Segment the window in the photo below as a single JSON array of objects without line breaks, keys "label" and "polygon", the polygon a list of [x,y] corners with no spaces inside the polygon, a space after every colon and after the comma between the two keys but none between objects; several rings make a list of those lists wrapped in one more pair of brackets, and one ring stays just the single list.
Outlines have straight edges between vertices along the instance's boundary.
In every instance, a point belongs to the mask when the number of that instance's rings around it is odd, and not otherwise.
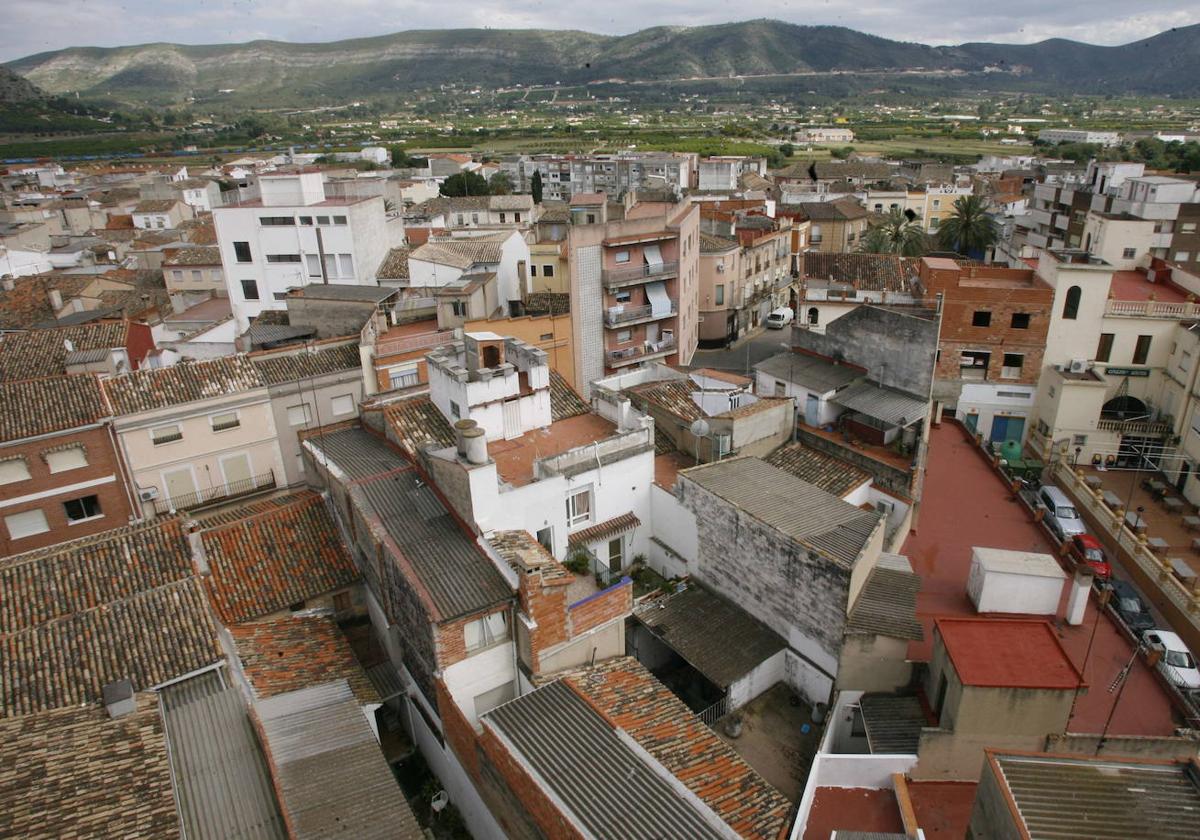
[{"label": "window", "polygon": [[1185,262],[1189,261],[1190,257],[1190,253],[1186,251],[1177,251],[1174,256],[1174,261],[1179,262]]},{"label": "window", "polygon": [[340,276],[344,278],[352,278],[355,274],[352,254],[338,254],[338,262],[340,269]]},{"label": "window", "polygon": [[49,528],[45,514],[40,508],[6,516],[5,521],[10,538],[14,540],[47,532]]},{"label": "window", "polygon": [[451,401],[450,404],[450,408],[451,414],[454,419],[461,419],[461,409],[458,403]]},{"label": "window", "polygon": [[630,253],[627,251],[620,251],[616,253],[614,258],[616,263],[620,264],[623,263],[628,263],[630,260]]},{"label": "window", "polygon": [[551,278],[555,276],[554,269],[554,265],[544,265],[543,268],[543,277]]},{"label": "window", "polygon": [[477,225],[479,222],[479,213],[472,213],[471,218],[472,224]]},{"label": "window", "polygon": [[538,277],[538,265],[530,263],[530,277]]},{"label": "window", "polygon": [[624,566],[624,537],[617,537],[608,541],[608,564],[610,572],[619,572]]},{"label": "window", "polygon": [[1183,351],[1178,362],[1178,367],[1180,371],[1185,373],[1189,371],[1192,363],[1192,354],[1186,351]]},{"label": "window", "polygon": [[1180,230],[1181,233],[1193,233],[1197,230],[1197,226],[1195,222],[1184,222],[1186,223],[1181,223]]},{"label": "window", "polygon": [[932,202],[932,206],[934,210],[940,209],[940,199],[934,199]]},{"label": "window", "polygon": [[348,394],[334,397],[331,402],[332,413],[336,416],[341,416],[354,413],[355,409],[355,403],[353,395]]},{"label": "window", "polygon": [[259,219],[261,226],[295,226],[295,218],[292,216],[264,216]]},{"label": "window", "polygon": [[457,214],[457,226],[465,226],[465,216],[462,214]]},{"label": "window", "polygon": [[287,408],[288,425],[294,427],[311,424],[311,411],[308,404],[300,404],[293,406]]},{"label": "window", "polygon": [[465,317],[467,314],[467,307],[464,301],[455,299],[451,301],[451,310],[453,315],[461,317]]},{"label": "window", "polygon": [[988,327],[991,323],[991,311],[979,310],[973,313],[972,325],[976,327]]},{"label": "window", "polygon": [[332,216],[332,223],[335,225],[343,225],[343,226],[347,224],[347,217],[343,215]]},{"label": "window", "polygon": [[244,279],[240,281],[244,299],[248,301],[255,300],[259,300],[259,293],[256,281]]},{"label": "window", "polygon": [[499,220],[501,224],[507,223],[506,222],[506,213],[500,211],[499,216]]},{"label": "window", "polygon": [[313,226],[313,217],[309,216],[299,216],[298,219],[300,225],[305,226]]},{"label": "window", "polygon": [[616,336],[617,343],[629,343],[632,339],[632,330],[628,329],[618,330]]},{"label": "window", "polygon": [[1136,344],[1132,359],[1132,363],[1138,365],[1142,365],[1147,363],[1152,337],[1149,335],[1139,335]]},{"label": "window", "polygon": [[1095,358],[1099,362],[1107,362],[1110,360],[1114,339],[1114,334],[1108,333],[1102,333],[1100,336]]},{"label": "window", "polygon": [[88,464],[85,451],[82,446],[73,446],[68,448],[45,453],[45,460],[51,473],[57,473],[85,467]]},{"label": "window", "polygon": [[930,221],[930,229],[935,230],[939,228],[940,222],[940,218],[936,217],[932,217]]},{"label": "window", "polygon": [[630,303],[632,298],[632,293],[628,290],[621,291],[617,291],[614,296],[617,303]]},{"label": "window", "polygon": [[1080,304],[1081,294],[1081,288],[1078,286],[1072,286],[1068,290],[1065,296],[1063,312],[1062,318],[1072,320],[1077,319]]},{"label": "window", "polygon": [[210,416],[210,423],[212,431],[217,432],[234,429],[240,427],[240,418],[237,412],[229,412]]},{"label": "window", "polygon": [[807,314],[807,322],[811,325],[817,325],[819,322],[819,309],[816,307],[809,307]]},{"label": "window", "polygon": [[334,278],[338,277],[338,269],[337,265],[336,254],[325,254],[323,258],[324,260],[324,265],[325,277]]},{"label": "window", "polygon": [[1136,258],[1137,252],[1137,248],[1124,248],[1122,255],[1123,259],[1132,259]]},{"label": "window", "polygon": [[154,428],[150,432],[153,445],[158,446],[182,440],[183,437],[181,427],[177,424],[173,424]]},{"label": "window", "polygon": [[269,254],[265,257],[267,262],[276,264],[283,263],[295,263],[297,264],[301,262],[301,258],[299,254]]},{"label": "window", "polygon": [[1023,365],[1023,354],[1005,353],[1003,356],[1003,364],[1001,374],[1003,378],[1016,378],[1020,377]]},{"label": "window", "polygon": [[199,269],[190,270],[190,274],[192,282],[197,283],[202,282],[202,273]]},{"label": "window", "polygon": [[540,341],[552,341],[555,337],[553,332],[549,333],[540,334]]},{"label": "window", "polygon": [[715,305],[724,305],[725,289],[724,284],[719,284],[715,286]]},{"label": "window", "polygon": [[987,375],[990,358],[990,353],[986,351],[961,351],[960,360],[960,377],[965,380],[983,381],[987,379]]},{"label": "window", "polygon": [[390,368],[388,372],[389,376],[389,385],[391,389],[410,387],[419,383],[418,365],[415,362],[407,365]]},{"label": "window", "polygon": [[536,536],[538,543],[542,545],[548,552],[553,553],[553,529],[549,526],[538,530]]},{"label": "window", "polygon": [[330,216],[316,216],[316,222],[318,226],[328,226],[330,223]]},{"label": "window", "polygon": [[27,461],[22,457],[15,457],[0,462],[0,485],[7,484],[30,479],[31,475],[29,471]]},{"label": "window", "polygon": [[177,282],[183,282],[183,272],[180,270],[173,270],[172,275],[173,279]]},{"label": "window", "polygon": [[1087,434],[1075,434],[1073,436],[1072,445],[1081,447],[1086,445],[1087,441]]},{"label": "window", "polygon": [[1011,317],[1011,328],[1016,329],[1028,329],[1030,325],[1030,321],[1031,317],[1029,313],[1013,313]]},{"label": "window", "polygon": [[252,257],[249,243],[242,241],[235,241],[233,245],[235,253],[235,258],[238,263],[248,263],[252,262]]},{"label": "window", "polygon": [[508,629],[505,613],[497,612],[480,619],[469,622],[464,625],[465,644],[467,652],[474,652],[504,641],[508,639]]},{"label": "window", "polygon": [[320,254],[307,254],[306,259],[308,276],[314,278],[318,278],[322,277]]},{"label": "window", "polygon": [[567,497],[566,504],[568,527],[588,522],[591,518],[592,496],[590,487],[576,491]]},{"label": "window", "polygon": [[66,501],[63,505],[69,524],[74,524],[102,517],[102,512],[97,495],[90,495],[77,499]]},{"label": "window", "polygon": [[519,212],[514,212],[514,222],[518,222],[517,223],[521,222],[521,213]]}]

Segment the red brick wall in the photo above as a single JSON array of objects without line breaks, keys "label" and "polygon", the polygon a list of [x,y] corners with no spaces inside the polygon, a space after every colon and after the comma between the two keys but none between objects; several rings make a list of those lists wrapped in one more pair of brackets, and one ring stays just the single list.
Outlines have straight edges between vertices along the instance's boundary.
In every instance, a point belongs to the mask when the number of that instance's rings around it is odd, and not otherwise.
[{"label": "red brick wall", "polygon": [[626,577],[619,583],[569,608],[568,625],[570,636],[573,638],[616,618],[629,614],[632,609],[632,582]]},{"label": "red brick wall", "polygon": [[145,355],[155,348],[155,344],[152,334],[151,328],[148,324],[136,323],[130,323],[127,335],[126,350],[130,359],[132,368],[137,369]]},{"label": "red brick wall", "polygon": [[419,360],[417,365],[418,383],[428,384],[428,366],[423,357],[428,353],[429,348],[404,353],[387,355],[375,359],[375,371],[377,386],[380,391],[386,391],[391,388],[388,368],[415,359]]},{"label": "red brick wall", "polygon": [[535,781],[504,747],[492,731],[485,726],[483,733],[478,740],[481,747],[493,769],[504,781],[509,791],[519,798],[526,812],[548,840],[579,840],[583,835],[571,826]]},{"label": "red brick wall", "polygon": [[[12,499],[106,477],[111,475],[116,478],[110,483],[54,495],[0,508],[0,555],[18,553],[78,538],[128,524],[131,512],[124,477],[107,428],[66,433],[62,435],[17,445],[0,448],[0,458],[24,455],[31,479],[0,486],[0,498]],[[86,449],[87,465],[79,469],[52,474],[42,457],[42,451],[70,443],[82,443]],[[36,508],[44,509],[49,530],[44,533],[12,541],[2,517]],[[93,494],[98,497],[103,517],[70,526],[62,502]]]},{"label": "red brick wall", "polygon": [[510,638],[515,632],[511,624],[512,615],[507,607],[502,608],[485,611],[452,621],[436,625],[436,651],[438,668],[443,669],[466,659],[468,655],[466,648],[465,627],[468,623],[494,613],[508,613]]}]

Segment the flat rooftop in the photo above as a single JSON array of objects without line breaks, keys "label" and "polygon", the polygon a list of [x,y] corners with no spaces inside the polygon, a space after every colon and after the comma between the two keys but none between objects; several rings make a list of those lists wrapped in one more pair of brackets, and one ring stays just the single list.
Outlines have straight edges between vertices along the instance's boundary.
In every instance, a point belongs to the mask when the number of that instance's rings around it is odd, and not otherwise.
[{"label": "flat rooftop", "polygon": [[943,618],[936,621],[936,627],[960,680],[966,685],[980,687],[1072,690],[1083,684],[1081,678],[1048,622],[1044,621],[985,618]]},{"label": "flat rooftop", "polygon": [[1166,303],[1187,302],[1187,293],[1170,282],[1149,282],[1144,271],[1129,270],[1113,272],[1110,288],[1112,295],[1116,300],[1129,301],[1148,301],[1153,294],[1154,300]]},{"label": "flat rooftop", "polygon": [[533,430],[515,439],[488,441],[488,454],[495,461],[499,477],[504,481],[519,487],[529,483],[534,479],[533,465],[536,460],[561,454],[571,449],[611,437],[617,433],[616,425],[594,413],[587,413],[554,422],[550,426]]}]

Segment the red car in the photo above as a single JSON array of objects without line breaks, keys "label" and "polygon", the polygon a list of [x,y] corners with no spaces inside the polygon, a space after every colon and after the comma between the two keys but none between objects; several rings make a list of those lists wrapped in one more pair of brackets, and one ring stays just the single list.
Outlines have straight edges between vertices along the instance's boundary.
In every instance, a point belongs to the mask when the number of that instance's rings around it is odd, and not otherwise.
[{"label": "red car", "polygon": [[1070,545],[1070,552],[1073,559],[1077,564],[1085,564],[1092,570],[1096,577],[1107,580],[1111,574],[1110,564],[1100,543],[1091,534],[1079,534],[1072,537]]}]

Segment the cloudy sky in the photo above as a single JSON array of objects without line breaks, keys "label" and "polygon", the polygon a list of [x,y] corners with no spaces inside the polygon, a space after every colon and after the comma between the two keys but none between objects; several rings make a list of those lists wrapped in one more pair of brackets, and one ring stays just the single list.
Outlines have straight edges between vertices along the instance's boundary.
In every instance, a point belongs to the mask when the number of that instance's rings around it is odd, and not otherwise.
[{"label": "cloudy sky", "polygon": [[[293,41],[323,41],[383,34],[399,30],[462,27],[521,28],[572,28],[619,35],[650,25],[697,25],[731,20],[731,5],[683,0],[609,0],[600,4],[578,0],[475,0],[453,5],[433,0],[270,0],[4,0],[0,37],[0,61],[70,46],[113,46],[159,41],[197,44],[238,42],[263,38]],[[842,25],[894,39],[935,44],[986,41],[1024,43],[1063,36],[1098,44],[1119,44],[1156,34],[1164,29],[1200,22],[1200,0],[1003,0],[999,2],[949,3],[944,0],[742,0],[736,7],[741,19],[768,17],[796,23]]]}]

